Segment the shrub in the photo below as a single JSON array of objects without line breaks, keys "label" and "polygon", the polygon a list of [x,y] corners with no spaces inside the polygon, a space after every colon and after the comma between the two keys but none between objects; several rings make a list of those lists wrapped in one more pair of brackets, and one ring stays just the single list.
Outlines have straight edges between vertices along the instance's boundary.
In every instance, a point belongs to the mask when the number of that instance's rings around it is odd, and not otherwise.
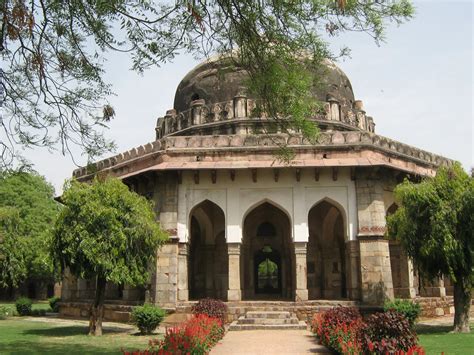
[{"label": "shrub", "polygon": [[415,323],[421,312],[421,308],[419,304],[414,302],[410,300],[395,299],[394,301],[386,301],[384,305],[384,311],[393,310],[398,312],[404,315],[409,322],[411,327],[413,328]]},{"label": "shrub", "polygon": [[159,347],[162,354],[190,353],[193,354],[207,354],[211,349],[224,335],[224,330],[223,325],[220,319],[210,317],[204,314],[198,314],[179,327],[171,328],[167,330],[164,340],[160,343]]},{"label": "shrub", "polygon": [[12,307],[0,305],[0,319],[5,319],[9,317],[14,315],[14,311]]},{"label": "shrub", "polygon": [[376,313],[368,317],[364,325],[360,331],[360,338],[363,350],[370,353],[385,354],[390,354],[402,351],[407,351],[417,345],[417,338],[416,333],[412,330],[408,321],[401,313],[391,310],[381,313]]},{"label": "shrub", "polygon": [[166,313],[163,309],[157,307],[150,304],[144,304],[146,305],[134,307],[131,316],[133,323],[136,324],[142,335],[143,334],[150,334],[156,329],[163,319]]},{"label": "shrub", "polygon": [[52,297],[48,299],[50,307],[52,311],[53,312],[58,313],[59,311],[59,303],[61,300],[61,298],[57,297]]},{"label": "shrub", "polygon": [[15,305],[17,311],[20,316],[26,316],[31,314],[32,310],[32,302],[29,298],[23,297],[21,297],[16,300]]},{"label": "shrub", "polygon": [[361,353],[361,346],[359,338],[359,332],[363,324],[361,315],[357,309],[352,307],[336,307],[328,311],[315,315],[312,320],[311,325],[312,331],[317,334],[321,343],[330,348],[338,353],[349,354],[357,354]]},{"label": "shrub", "polygon": [[203,314],[207,315],[208,317],[220,319],[223,325],[226,321],[227,313],[228,309],[224,302],[220,300],[213,299],[209,298],[205,298],[198,301],[199,302],[192,307],[192,313],[196,315]]},{"label": "shrub", "polygon": [[224,329],[220,320],[216,318],[212,318],[200,313],[177,327],[168,328],[163,340],[154,339],[149,341],[149,349],[129,352],[122,351],[124,355],[160,355],[183,354],[208,354],[213,346],[224,336]]}]

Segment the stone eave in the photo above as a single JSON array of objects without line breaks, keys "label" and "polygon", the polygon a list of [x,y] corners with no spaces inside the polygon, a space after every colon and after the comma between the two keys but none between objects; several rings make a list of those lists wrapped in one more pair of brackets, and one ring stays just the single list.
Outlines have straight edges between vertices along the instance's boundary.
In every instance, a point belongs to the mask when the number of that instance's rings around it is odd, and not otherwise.
[{"label": "stone eave", "polygon": [[[210,136],[168,137],[95,163],[96,172],[105,172],[121,178],[131,177],[149,171],[182,170],[235,169],[308,167],[355,167],[382,166],[417,175],[433,175],[439,166],[453,164],[450,160],[374,134],[355,132],[323,132],[318,140],[324,144],[312,145],[301,137],[280,135],[266,136]],[[280,144],[286,144],[296,153],[296,158],[290,163],[278,161],[274,156]],[[90,180],[96,173],[88,173],[86,167],[74,171],[74,176],[80,180]]]}]

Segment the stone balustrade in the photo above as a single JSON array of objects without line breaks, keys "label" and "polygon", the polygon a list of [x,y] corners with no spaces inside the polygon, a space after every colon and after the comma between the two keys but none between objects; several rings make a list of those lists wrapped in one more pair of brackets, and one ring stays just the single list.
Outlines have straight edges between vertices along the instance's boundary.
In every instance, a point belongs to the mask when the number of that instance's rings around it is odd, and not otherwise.
[{"label": "stone balustrade", "polygon": [[[200,126],[212,124],[217,125],[221,124],[228,128],[230,123],[240,123],[245,119],[249,120],[256,119],[264,124],[268,123],[272,124],[276,121],[268,118],[264,113],[256,114],[257,101],[243,96],[237,96],[230,101],[208,104],[202,99],[192,101],[189,109],[181,112],[172,109],[167,111],[165,116],[158,118],[155,130],[157,140],[170,135],[182,135],[194,129],[205,128]],[[353,109],[349,111],[344,116],[339,103],[335,98],[329,96],[327,102],[323,103],[323,113],[315,116],[310,120],[319,121],[324,120],[344,123],[353,128],[371,132],[374,132],[375,125],[372,117],[366,116],[365,112],[362,108],[362,102],[359,100],[355,101]],[[240,131],[237,133],[246,133]]]},{"label": "stone balustrade", "polygon": [[205,136],[169,136],[141,146],[100,161],[89,166],[76,169],[73,173],[74,178],[80,177],[134,160],[149,154],[172,150],[221,149],[228,150],[235,149],[264,148],[275,149],[283,145],[293,148],[317,148],[321,149],[335,147],[372,146],[382,150],[413,159],[419,162],[433,166],[452,165],[453,161],[432,153],[369,132],[355,131],[341,131],[329,132],[320,132],[316,145],[299,135],[276,134],[268,135],[227,135]]}]

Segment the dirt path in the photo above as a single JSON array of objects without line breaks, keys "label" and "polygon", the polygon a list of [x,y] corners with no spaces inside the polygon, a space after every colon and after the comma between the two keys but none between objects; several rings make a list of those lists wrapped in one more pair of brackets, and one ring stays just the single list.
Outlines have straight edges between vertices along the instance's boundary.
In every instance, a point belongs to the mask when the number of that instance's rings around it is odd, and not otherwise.
[{"label": "dirt path", "polygon": [[315,337],[308,330],[252,330],[248,331],[228,331],[225,336],[211,351],[211,355],[246,354],[315,354],[332,354],[329,350],[321,345],[317,344]]}]

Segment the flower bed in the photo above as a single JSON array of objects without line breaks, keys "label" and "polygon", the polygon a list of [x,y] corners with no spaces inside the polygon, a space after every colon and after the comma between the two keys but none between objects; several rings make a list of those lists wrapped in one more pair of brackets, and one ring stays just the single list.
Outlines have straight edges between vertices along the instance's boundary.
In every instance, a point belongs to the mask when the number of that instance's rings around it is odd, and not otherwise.
[{"label": "flower bed", "polygon": [[127,352],[123,352],[124,355],[168,355],[175,354],[179,355],[190,354],[208,354],[211,349],[224,335],[224,328],[220,319],[210,317],[204,314],[199,314],[177,327],[167,328],[164,340],[150,340],[148,349],[139,351]]},{"label": "flower bed", "polygon": [[377,313],[371,316],[364,322],[360,314],[356,308],[348,307],[336,307],[328,311],[315,315],[312,320],[311,325],[311,329],[318,337],[321,344],[325,345],[339,354],[371,354],[424,355],[424,350],[416,344],[417,340],[416,333],[412,330],[408,321],[403,315],[392,310],[382,313]]}]

